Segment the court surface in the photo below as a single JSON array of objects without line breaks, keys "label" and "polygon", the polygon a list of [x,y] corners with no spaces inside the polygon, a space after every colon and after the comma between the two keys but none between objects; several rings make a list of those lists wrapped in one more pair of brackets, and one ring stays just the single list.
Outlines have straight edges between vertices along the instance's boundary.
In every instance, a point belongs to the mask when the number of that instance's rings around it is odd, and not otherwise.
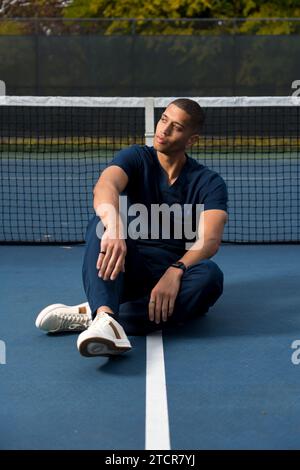
[{"label": "court surface", "polygon": [[[49,336],[36,329],[34,324],[37,313],[49,303],[77,304],[85,300],[81,283],[81,267],[84,246],[0,246],[1,331],[0,449],[145,449],[145,436],[159,428],[163,445],[169,436],[170,449],[298,449],[300,445],[300,365],[292,364],[292,343],[300,338],[299,270],[300,248],[296,245],[241,246],[223,245],[215,258],[225,275],[225,289],[222,297],[206,316],[185,327],[163,335],[163,356],[154,356],[147,348],[160,338],[130,337],[134,349],[125,356],[112,358],[82,358],[76,350],[76,334]],[[152,422],[153,414],[146,417],[146,410],[157,408],[162,407],[161,422]],[[165,391],[163,378],[154,374],[165,372]]]}]

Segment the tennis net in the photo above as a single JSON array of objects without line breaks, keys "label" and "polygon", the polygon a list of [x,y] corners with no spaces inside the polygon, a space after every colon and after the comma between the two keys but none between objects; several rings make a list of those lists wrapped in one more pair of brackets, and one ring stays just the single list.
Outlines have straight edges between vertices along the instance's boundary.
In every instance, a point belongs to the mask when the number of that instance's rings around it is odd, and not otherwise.
[{"label": "tennis net", "polygon": [[[62,243],[83,242],[88,219],[93,215],[92,191],[100,173],[118,150],[135,143],[151,145],[154,129],[161,112],[174,98],[138,98],[0,97],[0,243]],[[300,242],[299,168],[300,152],[300,97],[276,97],[194,98],[205,110],[206,120],[201,139],[187,154],[219,173],[227,183],[229,195],[229,221],[226,227],[223,240],[227,242],[244,243]]]}]

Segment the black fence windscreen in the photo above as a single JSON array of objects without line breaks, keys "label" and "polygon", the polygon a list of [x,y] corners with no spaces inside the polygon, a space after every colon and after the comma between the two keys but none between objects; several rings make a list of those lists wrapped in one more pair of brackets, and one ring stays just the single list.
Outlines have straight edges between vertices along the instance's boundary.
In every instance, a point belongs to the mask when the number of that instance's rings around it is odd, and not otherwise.
[{"label": "black fence windscreen", "polygon": [[210,36],[103,36],[91,35],[83,36],[54,35],[12,36],[0,36],[0,79],[5,81],[8,95],[75,96],[212,96],[289,96],[295,91],[292,87],[293,82],[300,79],[300,44],[299,35],[265,36],[238,35]]}]

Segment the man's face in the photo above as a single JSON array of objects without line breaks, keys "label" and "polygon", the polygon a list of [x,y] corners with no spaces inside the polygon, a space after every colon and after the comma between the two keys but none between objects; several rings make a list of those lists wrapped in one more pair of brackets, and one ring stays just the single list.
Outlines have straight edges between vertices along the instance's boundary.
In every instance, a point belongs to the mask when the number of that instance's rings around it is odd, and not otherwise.
[{"label": "man's face", "polygon": [[173,104],[170,104],[163,113],[157,125],[154,140],[154,147],[156,150],[166,154],[171,154],[183,151],[196,140],[196,133],[191,129],[190,116],[185,111]]}]

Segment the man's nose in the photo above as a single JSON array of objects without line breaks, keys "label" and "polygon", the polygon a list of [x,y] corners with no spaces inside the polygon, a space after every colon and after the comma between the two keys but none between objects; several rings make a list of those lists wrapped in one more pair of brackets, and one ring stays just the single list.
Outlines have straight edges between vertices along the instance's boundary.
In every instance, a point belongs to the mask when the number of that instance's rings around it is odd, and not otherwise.
[{"label": "man's nose", "polygon": [[170,124],[166,124],[163,128],[162,130],[165,135],[169,134],[170,132],[171,127]]}]

